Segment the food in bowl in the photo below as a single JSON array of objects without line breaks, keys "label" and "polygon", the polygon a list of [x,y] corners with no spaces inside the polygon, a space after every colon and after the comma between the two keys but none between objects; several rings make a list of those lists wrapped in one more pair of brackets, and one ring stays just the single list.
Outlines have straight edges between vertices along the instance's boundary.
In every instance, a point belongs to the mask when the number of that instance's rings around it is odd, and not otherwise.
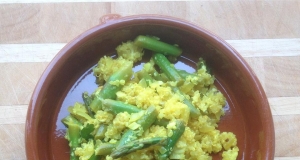
[{"label": "food in bowl", "polygon": [[[191,73],[195,71],[196,65],[200,57],[204,58],[215,78],[215,85],[223,94],[226,98],[227,104],[223,108],[225,112],[218,124],[218,129],[223,132],[232,132],[236,135],[239,152],[237,159],[274,159],[275,146],[274,127],[270,108],[263,88],[255,74],[247,63],[236,50],[223,40],[214,34],[203,28],[181,19],[170,17],[154,15],[134,15],[113,20],[103,24],[95,26],[79,35],[71,41],[63,48],[59,52],[49,64],[40,78],[32,95],[28,109],[25,130],[26,158],[32,160],[70,159],[70,148],[67,141],[64,137],[66,128],[60,121],[69,114],[67,108],[74,105],[77,102],[82,102],[81,93],[85,92],[92,93],[97,86],[95,80],[92,69],[101,57],[108,56],[115,57],[115,47],[122,43],[132,39],[139,35],[154,35],[171,44],[179,44],[183,51],[175,65],[178,68],[183,69]],[[221,159],[221,153],[216,154],[212,154],[214,160]],[[137,65],[132,69],[137,70],[141,66]],[[147,59],[147,53],[142,57]]]},{"label": "food in bowl", "polygon": [[[128,41],[116,47],[117,57],[102,56],[93,72],[96,78],[96,82],[99,86],[90,96],[86,91],[82,95],[84,104],[77,102],[68,108],[70,115],[61,120],[68,129],[65,137],[69,142],[71,159],[133,159],[178,159],[212,159],[211,154],[222,152],[222,159],[236,159],[238,155],[237,138],[233,132],[221,132],[217,127],[221,118],[225,113],[223,108],[226,104],[226,99],[214,84],[215,78],[210,71],[204,60],[200,58],[193,73],[174,66],[176,59],[183,51],[176,45],[171,45],[163,42],[157,37],[144,36],[140,35],[133,41]],[[141,68],[133,72],[133,68],[138,64]]]}]

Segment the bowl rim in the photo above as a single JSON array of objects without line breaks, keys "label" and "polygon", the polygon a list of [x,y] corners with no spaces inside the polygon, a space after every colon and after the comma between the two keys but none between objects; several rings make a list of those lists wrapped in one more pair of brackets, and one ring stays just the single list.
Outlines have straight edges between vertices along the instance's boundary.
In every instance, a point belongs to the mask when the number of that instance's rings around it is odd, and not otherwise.
[{"label": "bowl rim", "polygon": [[215,45],[219,43],[218,47],[222,50],[226,50],[232,53],[227,55],[230,59],[237,59],[240,63],[237,64],[238,66],[243,68],[247,71],[244,76],[245,76],[253,83],[254,89],[259,95],[258,97],[260,102],[263,107],[258,107],[260,114],[265,113],[259,117],[266,117],[262,119],[262,127],[264,132],[269,131],[270,135],[265,136],[266,143],[261,147],[266,149],[266,154],[261,158],[268,159],[273,159],[275,154],[275,135],[273,119],[271,111],[267,97],[263,88],[260,82],[255,73],[248,64],[238,52],[229,44],[224,40],[207,29],[191,22],[186,20],[174,17],[162,15],[148,14],[142,14],[140,15],[136,15],[121,17],[116,18],[105,22],[91,28],[85,31],[76,37],[64,46],[56,55],[50,62],[42,74],[35,87],[31,97],[27,112],[25,126],[25,145],[26,155],[27,159],[38,159],[38,147],[36,143],[35,143],[37,135],[37,127],[38,122],[33,120],[38,118],[38,113],[41,107],[37,106],[43,102],[38,101],[39,93],[44,91],[42,86],[50,84],[49,76],[53,75],[56,71],[55,66],[64,64],[63,63],[57,64],[58,60],[62,61],[66,61],[69,54],[74,50],[75,46],[80,46],[77,44],[82,44],[90,38],[94,36],[93,33],[102,30],[104,30],[108,27],[117,25],[121,23],[129,23],[133,21],[150,21],[152,20],[176,24],[191,29],[196,32],[204,36],[207,41]]}]

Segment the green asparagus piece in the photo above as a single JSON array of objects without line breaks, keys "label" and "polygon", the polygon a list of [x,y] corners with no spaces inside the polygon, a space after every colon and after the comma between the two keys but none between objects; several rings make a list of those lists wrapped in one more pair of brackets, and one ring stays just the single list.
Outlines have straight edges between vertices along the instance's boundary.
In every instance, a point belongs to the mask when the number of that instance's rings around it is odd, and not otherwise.
[{"label": "green asparagus piece", "polygon": [[91,110],[95,113],[102,108],[102,102],[103,98],[101,96],[97,95],[98,96],[95,96],[90,105]]},{"label": "green asparagus piece", "polygon": [[175,68],[170,62],[163,54],[159,53],[155,53],[153,57],[154,61],[159,67],[166,75],[171,81],[176,81],[180,83],[184,81],[183,80],[182,78]]},{"label": "green asparagus piece", "polygon": [[144,131],[148,129],[155,121],[157,118],[158,112],[157,112],[155,107],[151,106],[145,111],[144,117],[143,115],[139,120],[138,119],[136,123],[141,125],[142,130]]},{"label": "green asparagus piece", "polygon": [[147,148],[153,145],[166,145],[166,138],[158,137],[154,137],[156,138],[139,139],[128,143],[122,146],[115,150],[111,153],[111,157],[115,159],[126,155],[135,151]]},{"label": "green asparagus piece", "polygon": [[159,152],[158,151],[157,159],[160,160],[164,160],[168,159],[168,158],[170,155],[173,149],[173,148],[177,142],[184,132],[185,131],[185,127],[184,122],[180,120],[176,120],[176,129],[172,129],[173,133],[170,137],[167,138],[167,144],[162,147],[162,151],[163,149],[164,151],[163,153]]},{"label": "green asparagus piece", "polygon": [[92,117],[93,117],[92,111],[91,110],[90,105],[92,101],[92,99],[88,94],[87,92],[83,92],[82,95],[83,100],[85,105],[86,110],[87,110],[89,115]]},{"label": "green asparagus piece", "polygon": [[73,106],[70,106],[68,109],[68,110],[71,115],[82,123],[83,123],[89,120],[93,120],[93,118],[92,117],[88,115],[86,108],[81,104],[78,103]]},{"label": "green asparagus piece", "polygon": [[[141,111],[141,109],[129,104],[123,103],[125,102],[109,99],[104,99],[102,103],[104,109],[106,109],[111,112],[115,114],[122,113],[120,112],[136,113],[140,111]],[[156,122],[155,120],[154,125],[167,126],[169,122],[167,119],[156,119]]]},{"label": "green asparagus piece", "polygon": [[96,148],[96,155],[107,155],[111,153],[113,149],[121,147],[125,144],[126,144],[132,141],[133,140],[137,139],[137,138],[141,133],[142,132],[149,128],[151,125],[156,119],[158,113],[154,107],[149,107],[145,112],[145,114],[141,119],[137,120],[137,122],[136,123],[141,125],[142,128],[141,132],[140,132],[133,130],[129,129],[123,134],[121,138],[117,144],[106,143],[102,144],[97,147]]},{"label": "green asparagus piece", "polygon": [[134,44],[143,48],[148,49],[155,52],[159,52],[167,55],[178,56],[182,53],[182,50],[178,47],[174,45],[169,44],[158,40],[158,39],[151,37],[140,35],[134,40]]},{"label": "green asparagus piece", "polygon": [[100,145],[96,147],[95,152],[96,155],[109,155],[112,151],[117,145],[118,144],[107,143],[104,143],[100,144]]},{"label": "green asparagus piece", "polygon": [[70,152],[71,152],[70,156],[70,160],[76,160],[80,159],[75,155],[75,149],[80,146],[81,136],[80,138],[80,133],[82,125],[82,123],[80,122],[75,118],[71,115],[69,115],[62,119],[62,123],[68,128],[67,131],[66,138],[68,139],[70,148]]},{"label": "green asparagus piece", "polygon": [[115,148],[118,148],[129,142],[134,140],[138,138],[137,137],[135,131],[134,131],[130,129],[126,130],[128,131],[125,131],[118,143],[117,147]]},{"label": "green asparagus piece", "polygon": [[138,124],[140,124],[141,128],[140,132],[135,131],[130,129],[125,132],[122,136],[117,147],[118,148],[127,143],[133,140],[137,139],[137,137],[150,127],[155,121],[158,114],[155,108],[155,107],[150,106],[145,112],[144,116],[143,116],[138,120],[135,122]]},{"label": "green asparagus piece", "polygon": [[76,124],[80,126],[82,126],[82,124],[75,118],[71,115],[69,115],[67,116],[61,120],[63,124],[67,127],[70,125],[68,124]]},{"label": "green asparagus piece", "polygon": [[105,124],[100,124],[99,128],[98,128],[96,133],[94,137],[94,139],[103,139],[105,136],[105,134],[107,130],[107,125]]},{"label": "green asparagus piece", "polygon": [[104,109],[106,109],[114,113],[115,114],[117,114],[123,112],[127,112],[131,114],[132,113],[136,113],[142,110],[140,109],[135,106],[128,104],[125,103],[121,101],[118,101],[110,99],[106,99],[104,100],[103,100],[102,104]]},{"label": "green asparagus piece", "polygon": [[142,80],[143,79],[144,79],[148,87],[154,80],[148,73],[143,71],[139,71],[138,73],[137,71],[138,78]]},{"label": "green asparagus piece", "polygon": [[[156,64],[160,67],[170,80],[181,82],[183,82],[183,80],[177,70],[178,69],[175,69],[164,55],[157,53],[155,54],[154,55],[154,60]],[[191,114],[192,117],[196,117],[200,115],[200,111],[196,109],[192,103],[187,99],[184,96],[177,87],[173,86],[172,87],[173,92],[178,93],[184,98],[184,100],[183,102],[189,107]]]},{"label": "green asparagus piece", "polygon": [[169,125],[169,120],[168,120],[164,118],[160,119],[157,119],[154,123],[154,125],[157,125],[167,127],[168,123]]},{"label": "green asparagus piece", "polygon": [[120,85],[115,85],[111,84],[111,82],[119,80],[124,80],[126,81],[130,79],[133,73],[131,64],[127,66],[125,66],[118,71],[111,75],[110,77],[104,85],[98,95],[95,95],[95,97],[93,101],[91,102],[90,106],[93,112],[97,112],[102,106],[102,100],[105,99],[115,99],[116,97],[116,92],[117,92],[124,86]]},{"label": "green asparagus piece", "polygon": [[153,74],[153,78],[156,80],[166,82],[169,80],[167,76],[165,76],[167,75],[163,73],[159,73],[155,70]]},{"label": "green asparagus piece", "polygon": [[171,87],[172,91],[175,93],[176,93],[183,98],[183,103],[187,105],[188,106],[190,111],[190,115],[195,118],[195,117],[199,117],[200,115],[200,111],[192,104],[193,103],[189,101],[180,90],[178,87],[172,86]]},{"label": "green asparagus piece", "polygon": [[70,150],[71,148],[70,160],[76,160],[80,159],[75,155],[75,149],[80,146],[80,126],[76,124],[69,123],[68,126],[68,135]]}]

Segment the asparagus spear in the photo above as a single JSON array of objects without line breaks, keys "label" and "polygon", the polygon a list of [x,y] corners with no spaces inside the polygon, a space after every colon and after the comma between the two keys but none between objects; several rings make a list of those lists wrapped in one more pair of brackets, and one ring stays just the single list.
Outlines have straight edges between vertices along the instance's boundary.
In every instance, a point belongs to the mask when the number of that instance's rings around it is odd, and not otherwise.
[{"label": "asparagus spear", "polygon": [[92,111],[91,110],[90,105],[92,101],[92,99],[88,94],[87,92],[83,92],[82,95],[83,100],[85,105],[86,110],[87,110],[89,115],[92,117],[93,117]]},{"label": "asparagus spear", "polygon": [[67,116],[61,120],[64,125],[68,128],[67,131],[66,138],[69,142],[70,150],[70,160],[76,160],[80,159],[75,155],[75,149],[80,146],[81,139],[80,134],[81,129],[82,125],[82,123],[80,122],[74,117],[71,115],[69,115]]},{"label": "asparagus spear", "polygon": [[110,99],[115,99],[116,97],[116,92],[120,90],[122,87],[122,85],[114,85],[109,82],[112,82],[118,80],[124,80],[126,81],[130,79],[132,75],[132,65],[129,65],[125,66],[118,71],[111,75],[110,77],[104,85],[99,94],[95,95],[95,97],[91,103],[90,106],[92,110],[92,111],[97,112],[102,106],[102,100],[105,99],[109,98]]},{"label": "asparagus spear", "polygon": [[146,80],[145,81],[148,87],[154,80],[147,72],[143,71],[138,71],[140,72],[137,72],[138,77],[142,80]]},{"label": "asparagus spear", "polygon": [[158,113],[154,107],[150,107],[145,111],[145,115],[138,120],[137,121],[136,123],[141,125],[141,132],[136,131],[131,129],[129,129],[123,134],[121,138],[117,144],[106,143],[99,145],[96,149],[96,155],[105,155],[109,154],[115,149],[117,149],[130,142],[136,139],[140,135],[138,134],[142,134],[142,132],[148,129],[156,119]]},{"label": "asparagus spear", "polygon": [[79,125],[74,123],[75,124],[69,123],[68,126],[68,136],[70,137],[68,137],[70,149],[71,149],[70,160],[76,160],[80,159],[75,155],[75,149],[80,146],[80,127]]},{"label": "asparagus spear", "polygon": [[89,115],[88,114],[86,109],[83,105],[79,103],[75,103],[74,106],[72,106],[68,107],[68,110],[71,115],[75,118],[82,123],[83,123],[89,120],[93,120],[93,118]]},{"label": "asparagus spear", "polygon": [[138,120],[135,122],[138,124],[140,124],[141,128],[140,132],[135,131],[131,129],[127,130],[122,136],[117,147],[118,148],[127,143],[133,140],[137,139],[137,137],[150,127],[155,121],[158,114],[155,108],[155,107],[150,106],[145,112],[144,116],[143,116]]},{"label": "asparagus spear", "polygon": [[117,146],[117,144],[107,143],[104,143],[100,144],[100,145],[96,147],[95,152],[96,155],[107,155],[111,153],[113,149]]},{"label": "asparagus spear", "polygon": [[192,104],[193,103],[189,101],[180,90],[178,87],[172,86],[171,87],[173,92],[176,93],[183,98],[183,103],[187,105],[190,111],[190,115],[193,117],[199,117],[200,115],[200,111]]},{"label": "asparagus spear", "polygon": [[99,128],[98,128],[96,133],[95,134],[94,139],[103,139],[105,137],[105,133],[107,130],[107,125],[105,124],[100,124]]},{"label": "asparagus spear", "polygon": [[[136,113],[140,111],[141,111],[141,109],[129,104],[123,103],[125,102],[109,99],[104,99],[102,103],[104,108],[107,109],[115,114],[122,113],[120,112]],[[156,125],[164,126],[166,127],[169,122],[167,119],[155,119],[157,120],[153,123]]]},{"label": "asparagus spear", "polygon": [[171,81],[175,81],[179,82],[179,83],[183,81],[182,77],[180,75],[175,68],[170,62],[163,54],[159,53],[155,53],[153,56],[154,61],[165,74]]},{"label": "asparagus spear", "polygon": [[166,138],[158,137],[153,137],[155,138],[140,139],[130,142],[122,146],[115,150],[111,153],[111,157],[115,159],[126,155],[135,151],[147,148],[153,145],[166,145]]},{"label": "asparagus spear", "polygon": [[70,125],[68,124],[76,124],[80,126],[82,125],[78,120],[71,115],[69,115],[67,116],[61,120],[63,124],[67,127]]},{"label": "asparagus spear", "polygon": [[172,136],[168,137],[167,140],[166,145],[162,146],[162,150],[164,150],[164,152],[163,153],[159,152],[158,151],[157,158],[159,160],[165,160],[169,158],[167,157],[169,157],[171,153],[173,148],[177,142],[184,132],[185,131],[185,127],[184,122],[180,120],[176,120],[176,129],[172,130],[173,132]]},{"label": "asparagus spear", "polygon": [[[156,64],[160,67],[170,80],[175,81],[182,82],[183,80],[177,70],[178,69],[175,69],[164,55],[157,53],[155,54],[154,55],[154,60]],[[196,108],[189,100],[184,97],[184,95],[177,87],[173,86],[172,85],[172,90],[180,95],[184,99],[183,103],[187,105],[189,107],[190,111],[192,117],[197,117],[200,115],[200,111],[196,109]]]},{"label": "asparagus spear", "polygon": [[[86,124],[85,126],[82,124],[75,118],[71,115],[69,115],[62,119],[63,124],[64,124],[68,127],[67,131],[68,133],[66,137],[68,139],[71,153],[70,156],[70,160],[78,160],[79,158],[79,157],[75,155],[75,152],[76,148],[80,146],[80,143],[84,140],[82,139],[88,140],[86,139],[92,138],[91,132],[94,130],[94,125],[92,124]],[[95,155],[88,159],[90,160],[94,160],[99,159],[99,157]]]},{"label": "asparagus spear", "polygon": [[178,47],[164,42],[160,41],[159,40],[152,37],[145,36],[141,35],[140,35],[134,40],[134,44],[143,48],[148,49],[155,52],[160,52],[167,55],[178,56],[182,53],[182,50]]},{"label": "asparagus spear", "polygon": [[115,114],[122,113],[120,112],[136,113],[140,111],[142,110],[140,109],[135,106],[128,104],[125,103],[121,101],[118,101],[110,99],[104,99],[102,103],[104,109],[107,109]]}]

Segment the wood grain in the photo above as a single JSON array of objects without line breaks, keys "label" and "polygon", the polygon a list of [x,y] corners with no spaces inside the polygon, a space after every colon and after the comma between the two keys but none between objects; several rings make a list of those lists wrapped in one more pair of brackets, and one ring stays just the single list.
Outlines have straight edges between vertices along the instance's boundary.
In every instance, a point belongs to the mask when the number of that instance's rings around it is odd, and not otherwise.
[{"label": "wood grain", "polygon": [[23,124],[0,124],[0,138],[1,136],[0,145],[0,159],[7,160],[24,160],[26,159],[25,150],[25,138],[24,140],[25,134],[24,136],[25,125]]},{"label": "wood grain", "polygon": [[[229,44],[239,52],[241,56],[245,58],[262,57],[275,57],[296,56],[300,56],[300,39],[257,39],[235,40],[226,40]],[[61,49],[67,44],[65,43],[44,43],[40,44],[36,43],[34,44],[0,44],[0,63],[7,62],[50,62],[53,58],[59,51]]]},{"label": "wood grain", "polygon": [[294,125],[294,123],[299,123],[300,119],[300,115],[286,115],[284,116],[274,116],[273,118],[276,130],[275,131],[275,146],[276,144],[275,151],[275,156],[282,157],[294,157],[299,155],[300,145],[300,143],[296,142],[297,143],[293,142],[298,140],[300,136],[300,129],[299,125]]},{"label": "wood grain", "polygon": [[271,97],[273,98],[268,98],[269,103],[271,108],[272,115],[276,116],[279,115],[300,115],[300,98],[298,97]]},{"label": "wood grain", "polygon": [[0,63],[17,62],[50,62],[59,51],[60,50],[67,44],[63,43],[52,43],[50,44],[44,43],[42,44],[0,44]]},{"label": "wood grain", "polygon": [[275,38],[300,38],[300,2],[296,0],[289,0],[287,4],[285,1],[227,1],[195,1],[155,2],[125,2],[75,3],[37,3],[15,4],[2,4],[0,7],[0,17],[1,21],[0,26],[0,43],[56,43],[60,42],[65,43],[69,41],[84,31],[98,24],[101,16],[111,13],[116,13],[125,16],[137,14],[162,14],[176,17],[184,19],[210,30],[225,39],[242,39]]},{"label": "wood grain", "polygon": [[[285,144],[283,145],[276,145],[276,156],[297,156],[297,152],[300,148],[300,146],[294,143],[294,139],[299,138],[300,127],[292,127],[286,124],[290,121],[299,122],[300,109],[299,87],[299,80],[292,80],[299,78],[298,74],[294,74],[300,72],[300,66],[298,52],[300,50],[293,45],[289,46],[283,45],[280,47],[264,47],[256,44],[256,52],[253,54],[251,47],[242,47],[251,45],[254,40],[226,41],[236,48],[239,53],[241,53],[255,72],[262,83],[269,98],[269,101],[274,119],[275,128],[280,128],[286,132],[276,132],[276,144]],[[5,125],[24,124],[27,109],[27,105],[18,105],[21,104],[28,104],[33,89],[43,71],[49,62],[55,55],[65,44],[9,44],[1,45],[1,50],[5,50],[6,54],[2,60],[2,62],[8,61],[5,63],[0,63],[0,72],[5,74],[3,81],[0,85],[4,92],[0,92],[1,96],[0,102],[1,108],[4,112],[4,116],[0,120],[0,125]],[[262,43],[265,46],[272,46],[277,39]],[[285,55],[285,50],[294,50],[295,54],[289,55]],[[31,60],[26,54],[22,55],[21,50],[31,54]],[[299,40],[291,39],[291,45]],[[289,40],[285,40],[287,45]],[[265,53],[262,57],[260,53]],[[273,55],[274,52],[279,54]],[[264,40],[256,40],[259,41],[266,41]],[[281,64],[276,65],[272,63]]]},{"label": "wood grain", "polygon": [[1,81],[0,86],[1,90],[0,95],[0,105],[18,105],[29,104],[29,100],[33,91],[34,88],[38,80],[48,63],[0,63]]},{"label": "wood grain", "polygon": [[9,0],[0,0],[0,79],[0,107],[2,115],[0,119],[0,159],[15,160],[26,160],[25,153],[24,134],[26,114],[31,95],[38,80],[50,61],[65,44],[84,31],[99,24],[99,20],[103,15],[114,13],[124,16],[139,14],[162,14],[177,17],[206,28],[224,39],[242,55],[256,74],[266,92],[271,107],[275,128],[275,141],[276,145],[275,154],[275,160],[289,160],[300,159],[300,146],[298,142],[300,138],[300,44],[300,0],[257,0],[253,1],[223,0],[206,1],[208,0],[190,1],[178,0],[174,1],[164,0],[160,1],[152,0],[144,1],[104,0],[99,1],[91,0]]},{"label": "wood grain", "polygon": [[12,106],[0,106],[1,111],[2,115],[0,118],[0,125],[16,124],[20,124],[24,125],[26,120],[25,120],[27,112],[28,106],[29,105],[16,105]]}]

